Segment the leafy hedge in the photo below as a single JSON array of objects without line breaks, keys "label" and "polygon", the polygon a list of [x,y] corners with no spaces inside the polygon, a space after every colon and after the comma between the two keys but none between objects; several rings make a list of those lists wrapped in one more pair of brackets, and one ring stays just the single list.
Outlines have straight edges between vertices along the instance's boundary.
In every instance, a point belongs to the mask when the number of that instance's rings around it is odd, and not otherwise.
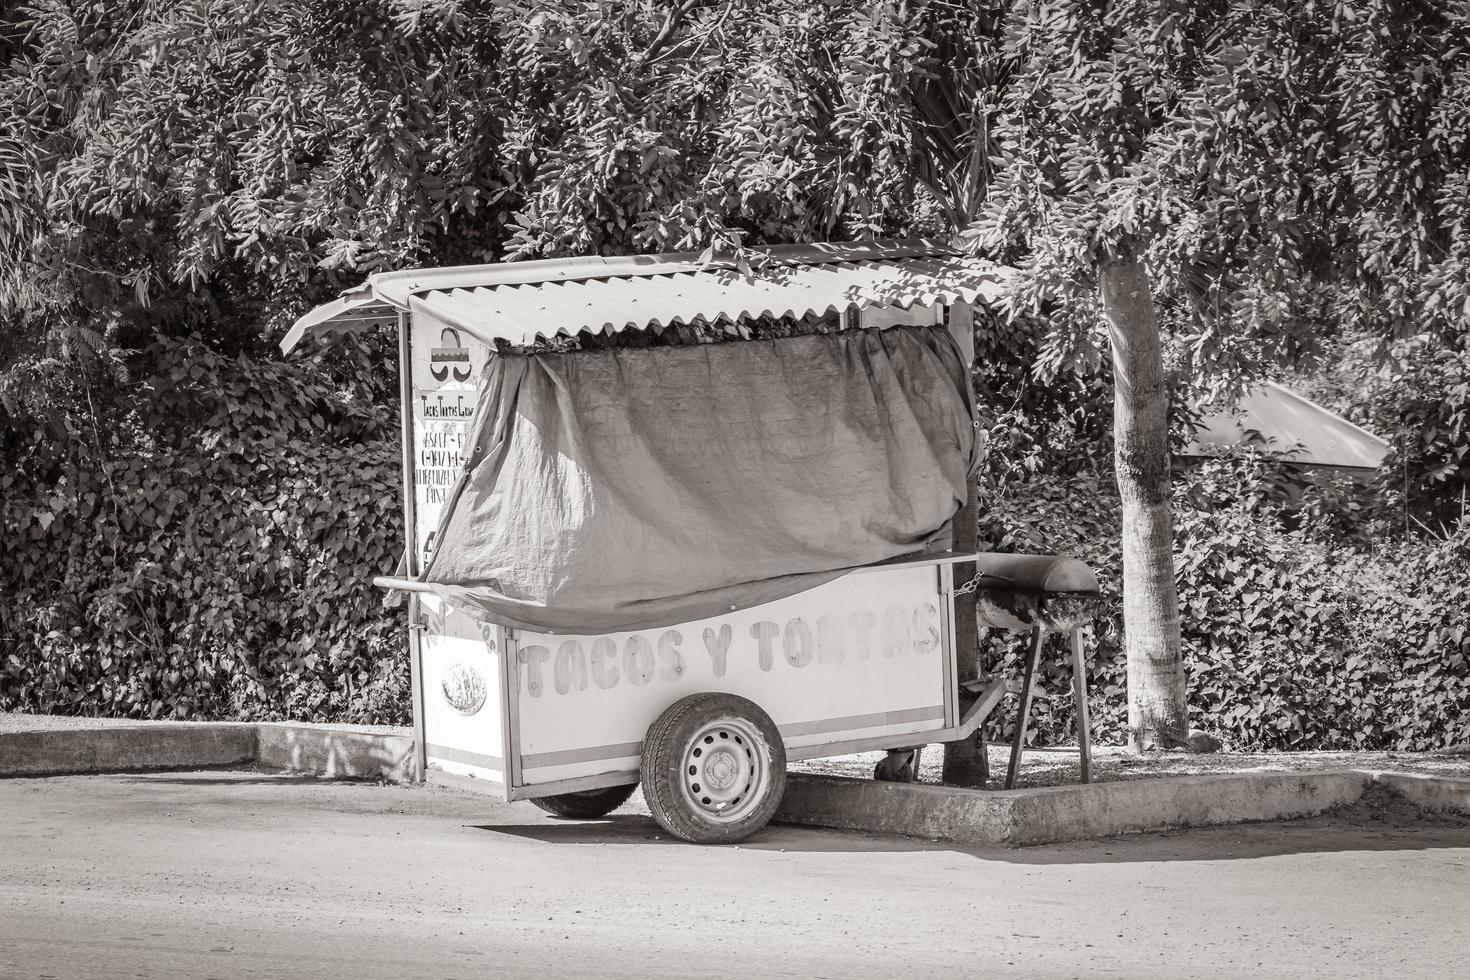
[{"label": "leafy hedge", "polygon": [[292,364],[221,355],[198,339],[159,341],[133,359],[140,380],[86,413],[62,406],[48,418],[1,415],[0,529],[9,545],[0,585],[0,707],[145,718],[310,718],[401,723],[408,715],[408,674],[400,614],[384,607],[368,578],[394,565],[401,542],[396,413],[383,405],[365,349],[352,347],[329,362]]},{"label": "leafy hedge", "polygon": [[[1312,502],[1285,508],[1273,502],[1272,467],[1260,460],[1220,460],[1182,474],[1176,489],[1176,558],[1191,715],[1195,726],[1215,734],[1235,749],[1430,749],[1470,743],[1470,527],[1449,538],[1402,542],[1391,551],[1359,552],[1318,539],[1311,527],[1291,520]],[[997,549],[1077,554],[1092,563],[1103,579],[1109,611],[1097,623],[1089,664],[1095,739],[1122,741],[1126,735],[1125,659],[1121,648],[1120,557],[1115,540],[1119,517],[1113,490],[1092,475],[1063,479],[1041,478],[1010,487],[1006,498],[993,501],[981,533]],[[1074,739],[1067,653],[1059,639],[1048,646],[1040,682],[1054,696],[1037,704],[1035,741],[1045,743]],[[1016,636],[990,636],[988,668],[1020,672],[1023,643]],[[1010,734],[1004,718],[992,726],[991,737]]]},{"label": "leafy hedge", "polygon": [[[401,539],[396,418],[388,372],[360,347],[302,364],[220,355],[198,340],[160,341],[133,359],[138,381],[91,414],[61,411],[41,422],[1,417],[0,530],[11,545],[0,578],[0,707],[121,716],[404,722],[409,716],[402,616],[366,582],[395,563]],[[1470,741],[1470,534],[1403,544],[1388,552],[1352,551],[1322,527],[1348,506],[1327,488],[1304,486],[1259,459],[1215,461],[1182,474],[1177,487],[1177,560],[1194,723],[1239,748],[1430,748]],[[993,493],[982,505],[982,543],[996,550],[1075,553],[1098,569],[1110,603],[1090,648],[1095,738],[1119,742],[1126,728],[1125,669],[1120,637],[1117,499],[1105,470],[1091,465],[1067,474],[1014,467],[987,482]],[[1040,679],[1053,698],[1037,703],[1035,739],[1044,743],[1072,738],[1065,644],[1053,641]],[[987,668],[1020,671],[1021,638],[989,637]]]}]

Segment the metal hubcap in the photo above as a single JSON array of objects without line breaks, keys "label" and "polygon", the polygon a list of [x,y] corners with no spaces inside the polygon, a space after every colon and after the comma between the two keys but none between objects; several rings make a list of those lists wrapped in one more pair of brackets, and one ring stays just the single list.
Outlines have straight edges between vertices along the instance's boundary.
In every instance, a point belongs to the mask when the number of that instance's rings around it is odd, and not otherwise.
[{"label": "metal hubcap", "polygon": [[754,809],[765,796],[770,780],[769,754],[764,739],[754,725],[741,718],[721,718],[708,723],[699,729],[686,745],[683,761],[681,785],[686,799],[695,811],[707,819],[720,823],[737,821]]}]

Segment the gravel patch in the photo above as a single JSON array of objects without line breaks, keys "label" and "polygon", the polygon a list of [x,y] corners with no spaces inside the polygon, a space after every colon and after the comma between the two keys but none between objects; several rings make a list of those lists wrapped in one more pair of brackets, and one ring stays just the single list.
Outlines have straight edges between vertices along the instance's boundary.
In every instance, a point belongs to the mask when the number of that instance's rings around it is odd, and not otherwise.
[{"label": "gravel patch", "polygon": [[120,727],[128,727],[154,723],[147,720],[46,715],[5,712],[0,714],[0,733],[72,729],[90,729]]},{"label": "gravel patch", "polygon": [[1382,784],[1374,783],[1368,787],[1357,801],[1349,805],[1328,811],[1324,817],[1355,828],[1376,828],[1397,829],[1420,828],[1427,825],[1451,828],[1470,829],[1470,815],[1450,812],[1436,812],[1424,809]]}]

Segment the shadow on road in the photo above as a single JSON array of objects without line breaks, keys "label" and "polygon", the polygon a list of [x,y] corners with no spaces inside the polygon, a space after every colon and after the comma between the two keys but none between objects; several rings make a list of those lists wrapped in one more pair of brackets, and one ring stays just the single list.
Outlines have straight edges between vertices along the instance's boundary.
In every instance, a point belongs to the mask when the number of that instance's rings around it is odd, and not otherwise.
[{"label": "shadow on road", "polygon": [[[979,861],[1003,861],[1012,864],[1123,864],[1165,861],[1248,861],[1294,854],[1326,854],[1351,851],[1424,851],[1439,848],[1470,849],[1470,823],[1432,818],[1402,827],[1387,823],[1355,824],[1337,817],[1316,817],[1304,820],[1212,827],[1015,848],[969,848],[949,842],[774,825],[738,845],[751,851],[856,852],[941,851],[972,856]],[[690,846],[662,831],[651,818],[635,814],[616,814],[596,820],[545,820],[540,823],[469,824],[472,829],[556,845],[597,845],[601,843]]]},{"label": "shadow on road", "polygon": [[[1334,815],[1295,821],[1254,823],[1133,835],[1096,840],[1013,848],[971,848],[949,842],[842,831],[774,825],[739,845],[748,850],[806,852],[893,852],[938,851],[969,856],[979,860],[1034,865],[1250,860],[1296,854],[1451,849],[1470,849],[1470,820],[1428,816],[1402,825],[1384,821],[1357,823]],[[665,833],[648,816],[617,814],[594,821],[565,821],[549,818],[537,823],[471,824],[472,829],[559,845],[623,844],[689,846]]]},{"label": "shadow on road", "polygon": [[[553,844],[576,845],[623,844],[666,846],[691,846],[666,833],[650,817],[636,814],[614,814],[597,820],[564,820],[548,817],[537,823],[500,823],[471,825],[471,829]],[[941,843],[882,835],[836,831],[778,825],[773,825],[735,846],[749,850],[807,852],[859,852],[914,851],[946,849]]]},{"label": "shadow on road", "polygon": [[139,773],[121,777],[124,783],[156,785],[171,785],[187,787],[221,785],[235,786],[256,785],[293,785],[308,784],[328,786],[349,782],[373,782],[369,781],[351,781],[324,778],[310,774],[278,774],[262,773],[258,775],[223,775],[216,777],[203,777],[185,776],[171,777]]}]

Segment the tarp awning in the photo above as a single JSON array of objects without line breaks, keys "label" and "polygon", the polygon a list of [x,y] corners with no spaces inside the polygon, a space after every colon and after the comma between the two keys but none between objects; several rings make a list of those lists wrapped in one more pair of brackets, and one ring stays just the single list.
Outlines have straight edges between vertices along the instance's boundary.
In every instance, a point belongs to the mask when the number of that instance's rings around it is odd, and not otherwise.
[{"label": "tarp awning", "polygon": [[695,254],[560,259],[387,273],[372,276],[364,286],[306,315],[294,325],[281,347],[288,352],[305,336],[375,323],[399,311],[425,314],[489,343],[499,340],[526,347],[539,338],[651,328],[769,315],[798,317],[832,311],[987,301],[999,296],[1008,268],[957,254],[945,243],[926,240],[905,241],[785,246],[758,251],[761,266],[747,273],[721,262],[704,262]]},{"label": "tarp awning", "polygon": [[1219,412],[1204,417],[1180,456],[1205,457],[1219,454],[1237,446],[1258,445],[1267,452],[1300,464],[1336,467],[1370,472],[1380,467],[1390,447],[1387,441],[1282,385],[1269,382],[1250,389],[1233,411]]},{"label": "tarp awning", "polygon": [[467,459],[436,530],[437,546],[421,578],[432,590],[487,621],[546,632],[593,635],[694,621],[802,592],[856,568],[901,558],[942,553],[951,545],[950,522],[962,506],[979,451],[966,372],[957,345],[942,326],[902,326],[760,341],[553,354],[509,354],[490,358],[467,448]]}]

